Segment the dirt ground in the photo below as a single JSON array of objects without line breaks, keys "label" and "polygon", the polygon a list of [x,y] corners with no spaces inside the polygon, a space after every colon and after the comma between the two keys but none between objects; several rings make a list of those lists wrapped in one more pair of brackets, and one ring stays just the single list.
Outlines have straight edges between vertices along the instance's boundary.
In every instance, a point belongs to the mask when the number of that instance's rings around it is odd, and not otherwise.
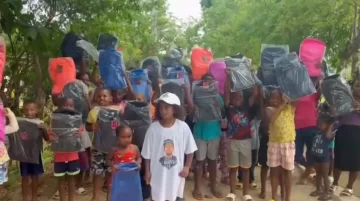
[{"label": "dirt ground", "polygon": [[[297,178],[299,174],[299,171],[294,171],[294,178],[292,194],[292,201],[314,201],[318,199],[309,196],[309,193],[314,190],[314,185],[310,182],[306,185],[296,185]],[[56,190],[56,180],[50,175],[45,175],[44,183],[41,188],[42,195],[40,196],[38,201],[52,201],[53,199],[51,198],[53,194]],[[339,194],[342,189],[340,187],[333,197],[333,201],[360,201],[360,200],[357,196],[347,197],[339,197]],[[193,181],[189,179],[186,183],[185,196],[185,201],[196,201],[191,197],[191,192],[193,188]],[[91,188],[88,188],[88,195],[82,196],[77,196],[76,201],[91,201]],[[258,196],[260,189],[255,189],[250,191],[254,201],[263,201]],[[17,189],[14,197],[13,195],[12,201],[21,201],[21,194],[20,189]],[[229,187],[224,185],[219,185],[219,188],[225,196],[229,191]],[[355,193],[358,197],[360,195],[360,188],[355,188],[360,185],[360,180],[359,178],[354,187]],[[203,194],[210,194],[209,190],[206,184],[208,183],[205,179],[203,182]],[[344,173],[341,178],[341,186],[346,185],[347,179],[347,174]],[[270,200],[270,191],[271,189],[269,181],[267,183],[267,196],[265,200]],[[260,172],[260,168],[256,168],[256,183],[260,186],[259,178]],[[236,201],[243,200],[241,196],[242,192],[239,190],[237,193]],[[225,200],[225,198],[219,199],[211,198],[213,199],[204,199],[209,200],[216,201]],[[105,201],[106,196],[104,192],[101,201]]]}]

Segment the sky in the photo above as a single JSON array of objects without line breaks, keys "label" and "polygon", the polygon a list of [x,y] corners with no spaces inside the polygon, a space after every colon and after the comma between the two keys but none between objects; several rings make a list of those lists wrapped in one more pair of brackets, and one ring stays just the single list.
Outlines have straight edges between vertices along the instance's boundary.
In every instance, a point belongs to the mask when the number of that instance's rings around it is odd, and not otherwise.
[{"label": "sky", "polygon": [[169,7],[168,8],[168,12],[175,16],[175,17],[185,21],[189,20],[190,17],[197,18],[195,19],[200,19],[201,15],[201,9],[200,0],[168,0]]}]

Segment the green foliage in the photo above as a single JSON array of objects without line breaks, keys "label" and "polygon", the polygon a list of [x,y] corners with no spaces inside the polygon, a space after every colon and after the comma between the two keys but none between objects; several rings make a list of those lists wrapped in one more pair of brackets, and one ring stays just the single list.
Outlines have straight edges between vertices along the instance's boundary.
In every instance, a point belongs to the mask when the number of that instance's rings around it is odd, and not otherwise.
[{"label": "green foliage", "polygon": [[204,33],[203,41],[206,45],[211,47],[216,57],[222,57],[240,52],[253,59],[253,63],[259,65],[261,44],[288,44],[291,51],[298,51],[300,43],[307,37],[314,37],[325,41],[327,45],[327,58],[330,59],[332,64],[338,64],[339,58],[344,50],[348,41],[350,40],[352,31],[353,9],[353,5],[352,1],[334,0],[325,1],[321,0],[296,0],[292,1],[278,0],[262,0],[258,1],[238,0],[212,0],[212,6],[204,10],[203,21],[202,21]]}]

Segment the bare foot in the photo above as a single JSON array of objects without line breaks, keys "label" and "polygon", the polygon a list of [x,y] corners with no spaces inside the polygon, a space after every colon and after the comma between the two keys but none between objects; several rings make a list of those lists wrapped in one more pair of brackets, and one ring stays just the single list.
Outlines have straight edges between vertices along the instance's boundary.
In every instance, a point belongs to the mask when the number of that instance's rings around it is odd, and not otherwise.
[{"label": "bare foot", "polygon": [[265,199],[265,192],[261,192],[258,196],[259,198],[264,199]]}]

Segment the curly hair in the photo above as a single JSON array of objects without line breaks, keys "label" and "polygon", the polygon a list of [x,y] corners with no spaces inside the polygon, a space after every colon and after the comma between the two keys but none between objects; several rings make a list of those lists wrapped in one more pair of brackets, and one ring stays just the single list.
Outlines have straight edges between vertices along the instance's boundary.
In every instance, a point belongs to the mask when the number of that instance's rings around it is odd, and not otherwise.
[{"label": "curly hair", "polygon": [[[184,120],[186,115],[185,116],[185,111],[183,107],[181,106],[175,105],[171,105],[173,108],[174,112],[174,116],[175,118],[183,121]],[[162,120],[160,112],[160,103],[163,103],[168,104],[163,101],[161,101],[157,103],[155,109],[155,120]]]}]

